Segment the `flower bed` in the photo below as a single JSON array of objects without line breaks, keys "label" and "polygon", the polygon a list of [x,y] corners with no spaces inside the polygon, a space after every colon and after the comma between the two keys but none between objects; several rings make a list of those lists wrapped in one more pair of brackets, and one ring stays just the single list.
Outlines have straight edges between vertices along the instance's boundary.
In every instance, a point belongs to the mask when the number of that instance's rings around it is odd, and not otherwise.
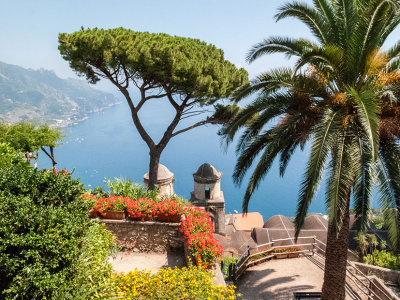
[{"label": "flower bed", "polygon": [[209,268],[213,263],[218,262],[224,249],[218,244],[218,240],[213,237],[214,228],[209,216],[205,210],[191,205],[186,205],[177,202],[171,199],[166,199],[159,203],[146,198],[139,198],[136,200],[126,197],[117,196],[101,197],[90,195],[84,195],[85,201],[90,202],[93,206],[93,210],[97,211],[100,215],[105,216],[108,211],[117,210],[123,210],[127,212],[130,218],[143,221],[156,220],[180,222],[182,214],[185,216],[179,229],[185,236],[187,246],[196,261],[197,265]]},{"label": "flower bed", "polygon": [[176,268],[160,269],[156,275],[149,272],[136,270],[132,272],[119,274],[114,274],[113,280],[114,288],[118,298],[125,299],[235,299],[235,286],[218,286],[214,285],[211,279],[211,273],[199,267],[190,266],[180,269]]},{"label": "flower bed", "polygon": [[271,256],[272,252],[273,251],[266,251],[271,249],[272,248],[262,248],[264,249],[260,249],[250,253],[253,254],[251,255],[256,254],[250,258],[247,262],[247,264],[265,257]]},{"label": "flower bed", "polygon": [[301,248],[297,246],[291,246],[289,247],[281,247],[275,248],[270,251],[266,251],[272,249],[268,247],[254,251],[253,251],[249,254],[254,255],[247,261],[247,265],[253,262],[269,256],[273,255],[277,258],[298,257],[299,255],[299,251],[301,251]]},{"label": "flower bed", "polygon": [[274,248],[273,252],[276,258],[281,258],[294,257],[298,257],[299,255],[298,251],[301,251],[301,248],[297,246],[291,246],[289,247],[284,247]]}]

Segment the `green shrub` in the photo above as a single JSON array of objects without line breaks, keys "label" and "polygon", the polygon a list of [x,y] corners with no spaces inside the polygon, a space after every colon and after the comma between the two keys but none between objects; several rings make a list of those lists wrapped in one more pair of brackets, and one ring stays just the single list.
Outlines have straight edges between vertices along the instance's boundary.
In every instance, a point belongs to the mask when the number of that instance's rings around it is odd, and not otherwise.
[{"label": "green shrub", "polygon": [[110,254],[117,251],[117,247],[115,243],[115,238],[110,231],[106,230],[104,224],[92,222],[88,229],[82,242],[80,255],[78,261],[78,266],[76,274],[74,278],[73,286],[77,289],[76,294],[81,296],[83,300],[91,297],[98,298],[103,298],[104,295],[110,293],[112,289],[111,282],[112,267],[110,263],[107,259]]},{"label": "green shrub", "polygon": [[92,190],[89,194],[97,195],[101,197],[108,197],[111,195],[126,197],[136,200],[139,198],[147,198],[159,203],[166,199],[172,199],[181,204],[189,205],[193,203],[175,194],[171,195],[159,195],[159,190],[157,186],[154,190],[149,190],[141,184],[132,182],[131,179],[115,178],[112,180],[107,177],[105,182],[108,189],[104,190],[100,185]]},{"label": "green shrub", "polygon": [[395,255],[394,253],[383,250],[382,251],[376,250],[371,254],[367,254],[363,259],[364,263],[395,270],[400,270],[400,255]]},{"label": "green shrub", "polygon": [[65,206],[43,206],[37,204],[27,196],[3,195],[0,198],[0,281],[6,297],[11,299],[15,296],[31,299],[38,299],[44,297],[56,299],[71,289],[70,285],[71,277],[78,268],[79,251],[89,222],[87,215],[75,201]]},{"label": "green shrub", "polygon": [[38,170],[30,167],[12,166],[0,169],[0,189],[7,193],[20,196],[28,196],[36,203],[44,205],[64,205],[77,199],[83,192],[83,185],[78,179],[71,179],[71,176],[60,172],[58,173],[52,172],[45,170]]},{"label": "green shrub", "polygon": [[29,165],[24,161],[22,153],[15,151],[12,147],[5,143],[0,143],[0,168],[11,167],[9,166],[16,165],[21,165],[21,168],[23,164]]},{"label": "green shrub", "polygon": [[132,198],[130,199],[145,198],[150,199],[154,201],[159,202],[160,200],[158,196],[159,192],[158,187],[154,190],[150,190],[146,189],[142,184],[134,183],[130,180],[132,179],[116,178],[113,180],[106,178],[106,184],[108,188],[107,194],[114,195]]},{"label": "green shrub", "polygon": [[224,269],[221,269],[221,270],[223,274],[227,274],[228,272],[229,265],[237,262],[238,261],[238,257],[223,257],[220,261],[220,267],[222,267],[222,262],[224,265]]},{"label": "green shrub", "polygon": [[101,295],[107,289],[107,285],[111,272],[111,267],[106,258],[110,252],[114,242],[112,235],[102,226],[88,219],[88,204],[81,200],[82,184],[77,180],[73,180],[70,176],[63,173],[56,174],[45,171],[37,171],[29,167],[23,168],[9,167],[0,170],[0,298],[9,299],[85,299]]}]

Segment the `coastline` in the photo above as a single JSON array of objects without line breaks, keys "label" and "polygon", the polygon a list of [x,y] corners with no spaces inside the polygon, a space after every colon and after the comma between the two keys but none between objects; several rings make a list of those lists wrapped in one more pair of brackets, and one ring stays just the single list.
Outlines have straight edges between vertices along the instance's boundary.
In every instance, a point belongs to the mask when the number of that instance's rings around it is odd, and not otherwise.
[{"label": "coastline", "polygon": [[50,127],[55,128],[55,127],[60,128],[65,128],[75,126],[89,119],[90,115],[109,109],[117,105],[123,104],[122,100],[121,102],[110,103],[110,104],[104,107],[98,108],[86,113],[83,117],[78,119],[78,118],[74,119],[74,117],[69,117],[66,119],[53,119],[48,121],[54,121],[57,123],[53,124],[50,124]]}]

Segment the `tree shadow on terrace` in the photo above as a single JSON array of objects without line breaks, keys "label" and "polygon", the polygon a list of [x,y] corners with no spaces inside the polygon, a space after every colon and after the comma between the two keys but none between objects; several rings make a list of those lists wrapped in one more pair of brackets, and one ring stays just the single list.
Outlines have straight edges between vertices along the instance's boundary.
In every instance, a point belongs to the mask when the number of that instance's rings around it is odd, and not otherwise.
[{"label": "tree shadow on terrace", "polygon": [[266,269],[262,270],[248,269],[238,281],[238,292],[242,294],[242,299],[291,299],[293,296],[293,292],[304,291],[317,291],[314,285],[309,285],[300,283],[296,284],[296,282],[300,275],[286,276],[279,276],[274,269]]}]

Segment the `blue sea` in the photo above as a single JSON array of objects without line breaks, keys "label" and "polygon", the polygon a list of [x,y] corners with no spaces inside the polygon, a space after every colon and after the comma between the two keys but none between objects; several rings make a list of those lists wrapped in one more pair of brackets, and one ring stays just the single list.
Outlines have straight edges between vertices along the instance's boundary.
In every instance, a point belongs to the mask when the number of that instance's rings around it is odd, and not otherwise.
[{"label": "blue sea", "polygon": [[[59,169],[64,168],[74,170],[73,177],[80,178],[87,188],[93,188],[99,185],[104,185],[104,178],[124,177],[130,178],[135,182],[143,183],[143,175],[147,172],[149,161],[148,148],[134,128],[127,103],[123,103],[98,113],[91,114],[87,120],[75,126],[66,128],[64,143],[55,149],[55,156]],[[221,188],[224,193],[226,205],[226,213],[242,212],[242,201],[249,175],[244,180],[242,186],[236,186],[231,178],[236,160],[235,142],[226,149],[221,142],[221,138],[217,135],[218,127],[213,125],[208,125],[191,130],[175,137],[171,140],[161,157],[161,163],[168,167],[176,178],[174,185],[174,192],[188,199],[193,188],[193,174],[203,162],[207,162],[212,164],[217,170],[222,171]],[[260,185],[250,201],[249,212],[259,211],[263,216],[264,220],[276,214],[294,216],[296,210],[299,187],[309,152],[306,148],[305,152],[297,151],[293,156],[284,177],[280,178],[277,162],[271,169]],[[163,101],[157,101],[139,113],[144,126],[154,138],[158,142],[173,113],[168,105]],[[311,206],[309,211],[325,213],[323,185]],[[42,153],[39,159],[39,168],[51,168],[50,160]],[[181,124],[180,129],[194,121],[185,120],[186,124]]]}]

